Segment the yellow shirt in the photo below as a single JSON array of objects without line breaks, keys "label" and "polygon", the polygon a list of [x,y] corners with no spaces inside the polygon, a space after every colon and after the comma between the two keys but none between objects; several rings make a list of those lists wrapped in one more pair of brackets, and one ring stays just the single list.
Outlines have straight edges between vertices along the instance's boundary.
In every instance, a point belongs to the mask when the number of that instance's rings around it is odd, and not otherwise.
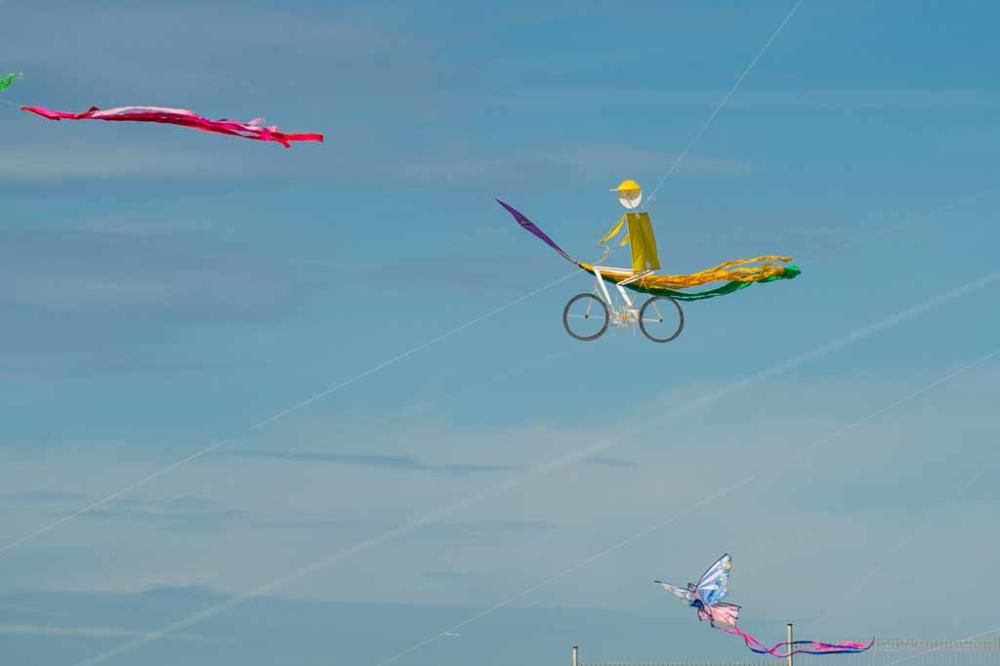
[{"label": "yellow shirt", "polygon": [[626,230],[622,236],[621,247],[631,242],[632,271],[637,273],[649,270],[658,270],[660,266],[654,233],[648,213],[644,212],[627,212],[618,221],[614,227],[601,239],[600,244],[605,244],[615,236],[626,226]]}]

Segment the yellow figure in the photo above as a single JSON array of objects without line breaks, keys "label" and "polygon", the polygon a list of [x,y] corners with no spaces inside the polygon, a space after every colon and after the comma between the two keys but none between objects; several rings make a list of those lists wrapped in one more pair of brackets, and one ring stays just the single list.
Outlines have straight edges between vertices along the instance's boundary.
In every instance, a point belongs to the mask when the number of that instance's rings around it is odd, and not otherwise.
[{"label": "yellow figure", "polygon": [[618,193],[620,202],[627,211],[601,240],[599,245],[605,245],[623,230],[620,245],[631,244],[632,269],[633,275],[628,282],[641,275],[649,274],[661,267],[659,260],[655,238],[648,212],[636,212],[642,200],[641,186],[635,180],[623,180],[619,186],[611,190]]}]

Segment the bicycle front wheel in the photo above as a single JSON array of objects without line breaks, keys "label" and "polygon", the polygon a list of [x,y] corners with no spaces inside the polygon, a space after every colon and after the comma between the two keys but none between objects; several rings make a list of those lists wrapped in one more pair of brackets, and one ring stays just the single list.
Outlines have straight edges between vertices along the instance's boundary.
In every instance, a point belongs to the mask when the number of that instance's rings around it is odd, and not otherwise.
[{"label": "bicycle front wheel", "polygon": [[607,306],[602,300],[590,293],[582,293],[575,296],[568,301],[563,312],[563,319],[564,327],[571,337],[583,341],[592,341],[597,339],[605,333],[609,325],[609,315]]}]

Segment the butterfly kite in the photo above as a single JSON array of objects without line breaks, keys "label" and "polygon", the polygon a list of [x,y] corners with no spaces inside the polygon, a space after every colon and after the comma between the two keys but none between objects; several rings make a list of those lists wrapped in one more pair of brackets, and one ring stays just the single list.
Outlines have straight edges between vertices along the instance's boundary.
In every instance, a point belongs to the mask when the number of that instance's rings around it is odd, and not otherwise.
[{"label": "butterfly kite", "polygon": [[757,654],[767,654],[780,658],[786,658],[791,655],[801,653],[821,655],[830,654],[844,654],[864,652],[872,647],[874,640],[867,644],[854,642],[825,643],[814,641],[787,641],[768,647],[756,638],[737,627],[741,606],[721,601],[728,592],[729,580],[733,566],[731,555],[725,554],[710,567],[696,584],[689,583],[685,589],[662,581],[654,581],[666,590],[696,608],[699,621],[708,621],[711,627],[743,638],[748,648]]},{"label": "butterfly kite", "polygon": [[118,107],[104,110],[94,106],[82,113],[62,112],[36,106],[22,106],[22,110],[53,120],[79,120],[90,119],[110,121],[122,121],[151,122],[178,125],[204,131],[231,135],[254,140],[276,142],[287,148],[291,148],[291,142],[300,141],[312,141],[323,142],[323,135],[315,133],[291,134],[279,131],[276,126],[262,126],[263,119],[256,119],[245,122],[226,119],[212,119],[206,118],[186,109],[139,106]]}]

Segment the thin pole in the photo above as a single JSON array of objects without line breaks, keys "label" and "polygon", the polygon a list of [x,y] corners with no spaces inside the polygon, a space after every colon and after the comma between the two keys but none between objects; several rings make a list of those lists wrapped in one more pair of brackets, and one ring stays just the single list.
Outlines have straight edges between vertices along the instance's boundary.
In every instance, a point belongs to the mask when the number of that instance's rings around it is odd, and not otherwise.
[{"label": "thin pole", "polygon": [[787,623],[787,632],[788,652],[786,666],[793,666],[793,644],[793,627],[792,623]]},{"label": "thin pole", "polygon": [[578,654],[579,650],[578,646],[572,646],[572,666],[578,666]]}]

